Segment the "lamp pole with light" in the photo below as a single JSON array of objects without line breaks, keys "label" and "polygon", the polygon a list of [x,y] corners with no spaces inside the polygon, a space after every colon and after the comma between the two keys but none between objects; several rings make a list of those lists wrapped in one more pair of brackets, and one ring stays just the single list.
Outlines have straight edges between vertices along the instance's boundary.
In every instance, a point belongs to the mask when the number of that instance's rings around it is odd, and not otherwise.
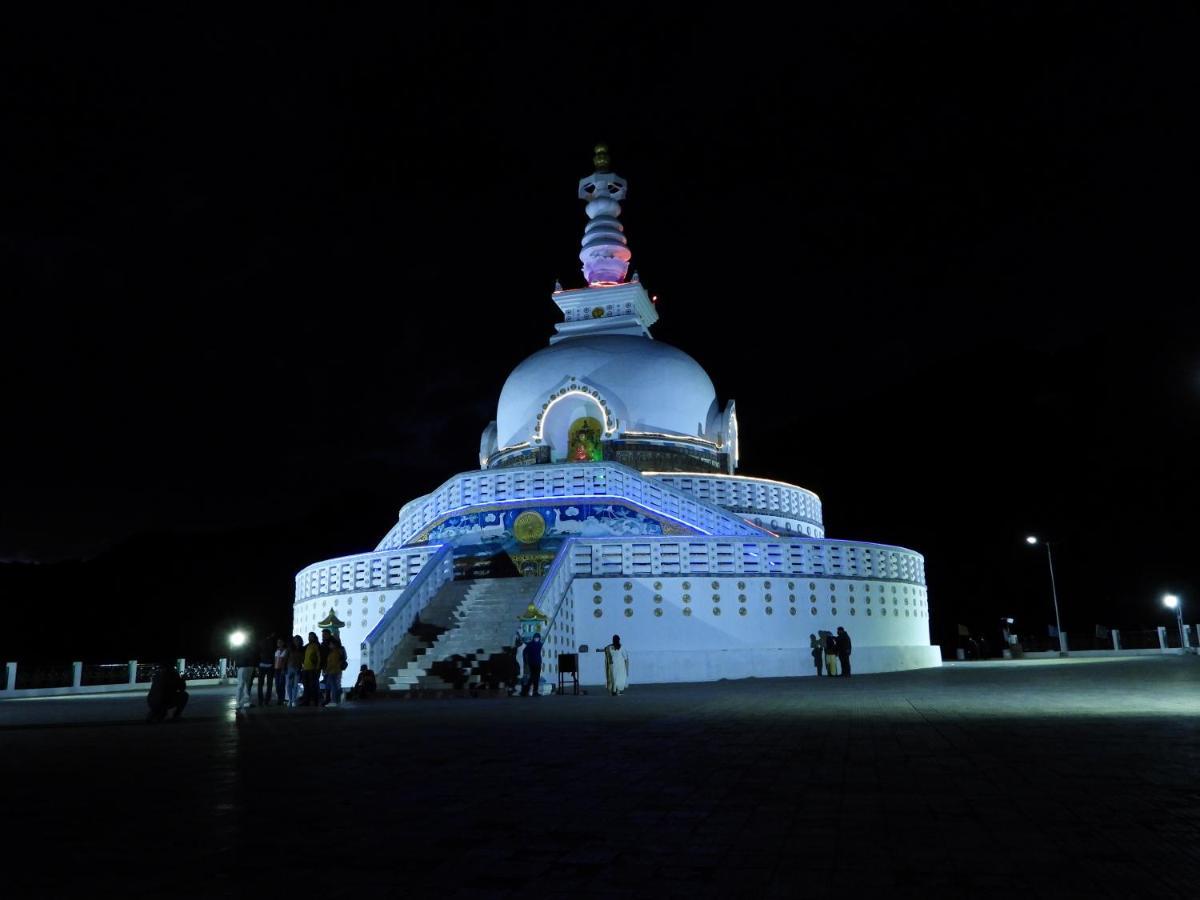
[{"label": "lamp pole with light", "polygon": [[[1061,656],[1067,655],[1067,649],[1061,626],[1052,558],[1050,542],[1043,542],[1046,548],[1052,591],[1052,596],[1054,607],[1057,632]],[[1026,536],[1026,543],[1032,546],[1039,543],[1039,539],[1034,536]]]},{"label": "lamp pole with light", "polygon": [[1183,621],[1182,616],[1182,606],[1177,595],[1172,594],[1168,594],[1163,597],[1163,604],[1169,609],[1173,610],[1176,614],[1180,640],[1180,648],[1182,652],[1186,652],[1186,646]]}]

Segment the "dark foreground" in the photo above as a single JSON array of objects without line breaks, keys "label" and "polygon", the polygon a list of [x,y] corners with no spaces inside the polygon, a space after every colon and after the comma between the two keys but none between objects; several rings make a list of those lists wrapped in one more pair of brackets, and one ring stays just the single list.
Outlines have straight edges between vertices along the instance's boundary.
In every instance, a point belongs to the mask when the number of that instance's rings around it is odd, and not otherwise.
[{"label": "dark foreground", "polygon": [[697,686],[633,686],[627,695],[367,703],[326,710],[257,708],[235,715],[231,689],[197,689],[183,721],[147,727],[142,697],[0,702],[0,769],[4,801],[0,829],[6,895],[64,896],[67,889],[99,896],[381,897],[670,896],[755,897],[1200,896],[1200,659],[1190,657],[1066,663],[970,664],[939,670],[848,679],[758,680]]}]

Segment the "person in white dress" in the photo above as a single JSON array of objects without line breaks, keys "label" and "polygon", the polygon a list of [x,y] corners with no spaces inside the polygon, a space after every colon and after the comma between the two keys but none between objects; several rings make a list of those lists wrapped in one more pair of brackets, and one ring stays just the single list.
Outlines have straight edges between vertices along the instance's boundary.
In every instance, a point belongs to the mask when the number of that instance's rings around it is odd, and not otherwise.
[{"label": "person in white dress", "polygon": [[607,687],[611,695],[615,696],[623,693],[628,684],[628,674],[629,666],[628,653],[621,645],[619,635],[613,635],[612,643],[604,649]]}]

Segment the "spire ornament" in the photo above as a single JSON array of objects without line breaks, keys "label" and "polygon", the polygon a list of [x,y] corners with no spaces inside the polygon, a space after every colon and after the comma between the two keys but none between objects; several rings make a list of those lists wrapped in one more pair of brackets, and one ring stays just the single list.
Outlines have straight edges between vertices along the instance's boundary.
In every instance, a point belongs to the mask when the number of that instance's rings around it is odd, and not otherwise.
[{"label": "spire ornament", "polygon": [[611,171],[608,147],[604,144],[597,144],[594,149],[593,162],[596,168],[592,175],[580,180],[578,197],[587,201],[585,210],[590,220],[585,228],[579,257],[589,286],[594,287],[615,285],[625,282],[631,257],[619,218],[621,210],[619,202],[627,196],[627,182]]}]

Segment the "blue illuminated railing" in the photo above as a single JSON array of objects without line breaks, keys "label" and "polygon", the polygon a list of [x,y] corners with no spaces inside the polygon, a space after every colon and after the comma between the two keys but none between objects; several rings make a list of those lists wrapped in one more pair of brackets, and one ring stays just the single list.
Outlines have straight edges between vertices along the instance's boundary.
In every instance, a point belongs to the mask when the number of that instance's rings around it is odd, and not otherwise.
[{"label": "blue illuminated railing", "polygon": [[454,572],[452,545],[438,545],[421,570],[410,582],[361,644],[362,660],[372,669],[380,671],[412,626],[418,613],[423,609],[444,584],[453,580]]},{"label": "blue illuminated railing", "polygon": [[799,486],[771,480],[738,475],[664,472],[646,472],[645,475],[706,502],[734,512],[750,515],[759,523],[776,531],[783,529],[802,533],[810,537],[824,537],[821,500],[815,493]]},{"label": "blue illuminated railing", "polygon": [[576,574],[572,559],[572,550],[580,538],[568,538],[561,546],[532,601],[548,618],[546,638],[552,634],[562,608]]},{"label": "blue illuminated railing", "polygon": [[556,502],[609,500],[626,502],[705,534],[761,536],[766,531],[738,515],[616,462],[595,462],[535,466],[462,473],[450,479],[429,495],[415,499],[401,509],[398,521],[378,547],[378,551],[394,550],[418,539],[420,535],[445,518],[481,507],[498,508],[541,500]]}]

